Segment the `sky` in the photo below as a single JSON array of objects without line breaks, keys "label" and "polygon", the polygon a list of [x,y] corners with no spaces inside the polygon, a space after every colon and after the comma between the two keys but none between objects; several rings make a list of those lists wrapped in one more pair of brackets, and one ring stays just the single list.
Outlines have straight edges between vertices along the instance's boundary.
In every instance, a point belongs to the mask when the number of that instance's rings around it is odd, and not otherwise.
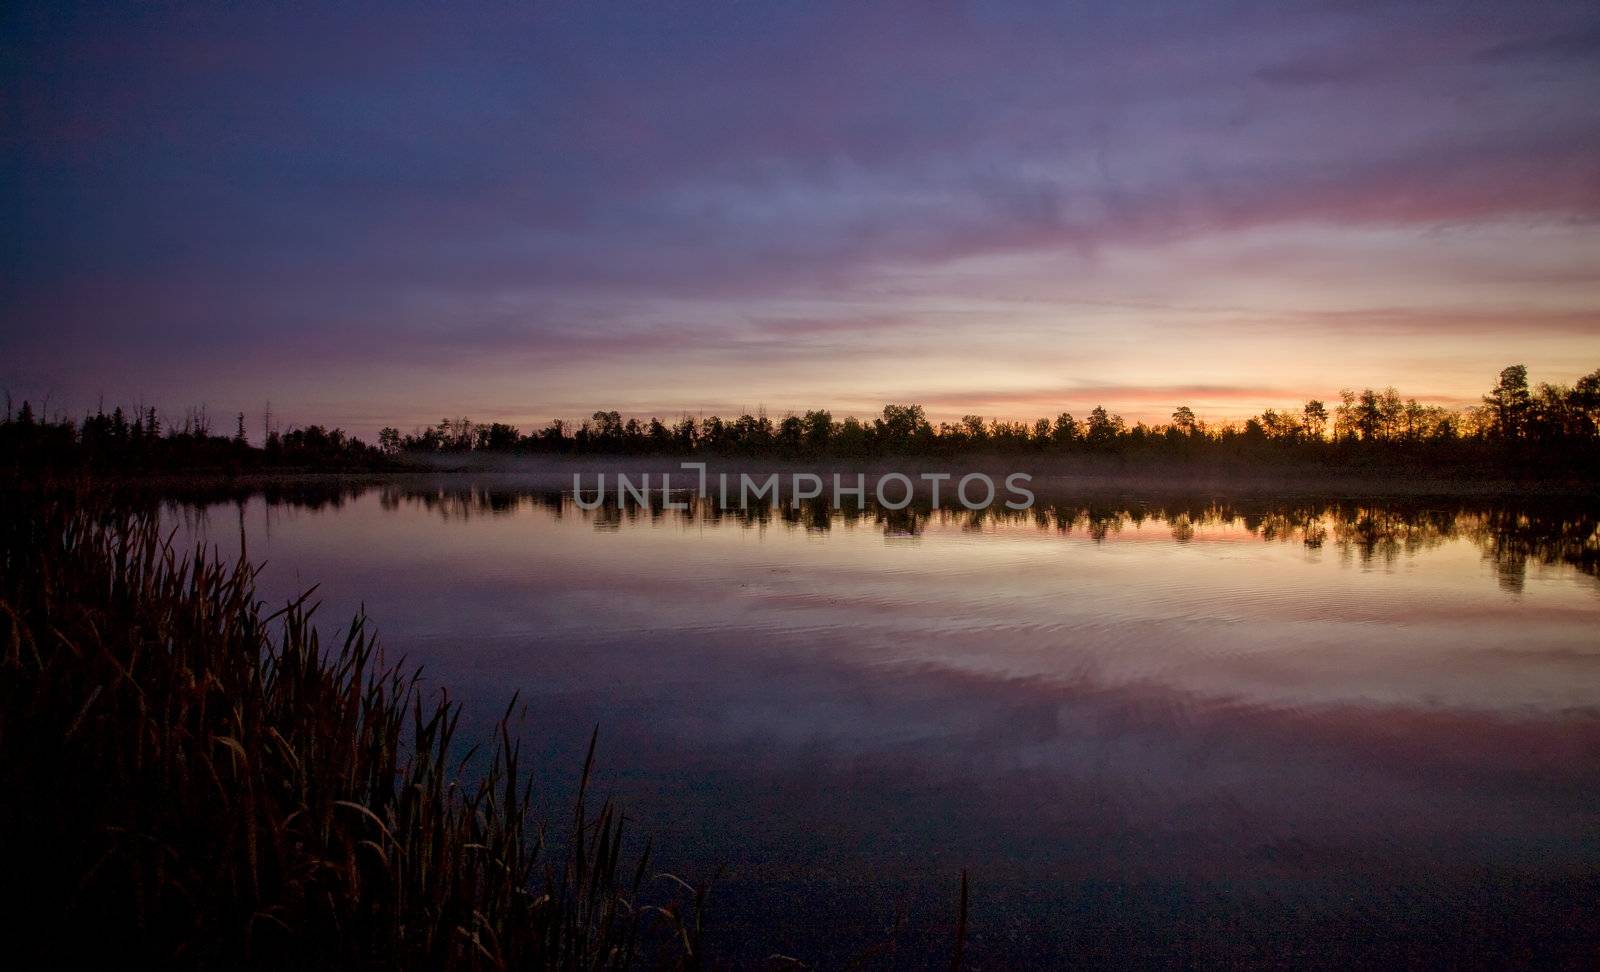
[{"label": "sky", "polygon": [[1600,6],[1571,2],[919,3],[728,0],[487,4],[51,4],[12,0],[0,6],[0,387],[57,411],[140,401],[174,415],[201,403],[222,427],[243,410],[256,438],[267,402],[281,425],[321,422],[365,435],[461,415],[531,427],[605,408],[639,415],[828,409],[865,416],[888,402],[921,402],[936,421],[971,413],[1016,420],[1105,405],[1130,419],[1163,420],[1181,403],[1216,421],[1370,385],[1449,405],[1475,402],[1506,363],[1525,363],[1535,381],[1567,382],[1600,367]]}]

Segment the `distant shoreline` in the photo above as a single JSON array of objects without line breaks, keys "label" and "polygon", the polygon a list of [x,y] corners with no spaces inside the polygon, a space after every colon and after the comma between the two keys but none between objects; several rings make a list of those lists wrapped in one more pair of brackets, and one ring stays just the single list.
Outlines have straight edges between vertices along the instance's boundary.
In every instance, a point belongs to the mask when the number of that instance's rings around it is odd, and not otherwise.
[{"label": "distant shoreline", "polygon": [[[818,461],[693,457],[706,463],[708,475],[818,473],[864,474],[869,487],[880,476],[899,471],[915,479],[920,472],[983,472],[996,477],[1019,471],[1033,476],[1029,487],[1042,498],[1199,496],[1346,499],[1425,498],[1600,499],[1600,482],[1578,475],[1521,479],[1500,474],[1462,475],[1458,471],[1412,466],[1368,467],[1334,465],[1256,470],[1230,463],[1117,462],[1098,457],[1076,458],[982,455],[961,459],[900,457],[853,461],[834,459]],[[459,486],[465,481],[494,488],[571,492],[575,473],[589,486],[597,475],[650,476],[651,489],[659,491],[662,474],[670,475],[673,489],[694,488],[698,472],[681,468],[684,457],[552,456],[511,457],[470,455],[372,470],[160,471],[88,475],[98,481],[160,490],[217,487],[250,488],[275,485],[378,485],[395,482],[417,485]]]}]

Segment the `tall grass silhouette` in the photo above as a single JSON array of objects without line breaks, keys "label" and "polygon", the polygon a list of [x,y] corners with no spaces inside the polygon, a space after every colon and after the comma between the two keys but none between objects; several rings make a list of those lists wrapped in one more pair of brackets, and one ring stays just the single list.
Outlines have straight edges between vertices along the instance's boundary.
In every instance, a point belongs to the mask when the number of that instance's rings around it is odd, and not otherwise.
[{"label": "tall grass silhouette", "polygon": [[424,694],[416,673],[386,662],[361,616],[338,644],[322,644],[305,597],[271,615],[254,599],[255,568],[197,552],[180,554],[152,516],[12,493],[0,515],[0,839],[15,903],[5,911],[14,953],[31,962],[114,956],[120,963],[236,968],[612,969],[649,960],[683,968],[698,964],[699,897],[644,907],[639,892],[650,880],[648,847],[629,857],[618,807],[588,798],[593,739],[570,821],[556,842],[534,818],[531,786],[506,714],[488,745],[461,751],[458,706]]}]

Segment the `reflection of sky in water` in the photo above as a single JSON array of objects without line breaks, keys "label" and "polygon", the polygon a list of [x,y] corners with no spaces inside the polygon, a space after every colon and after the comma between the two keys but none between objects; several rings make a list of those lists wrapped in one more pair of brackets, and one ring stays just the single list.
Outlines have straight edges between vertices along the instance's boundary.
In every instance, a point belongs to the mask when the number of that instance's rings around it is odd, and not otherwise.
[{"label": "reflection of sky in water", "polygon": [[[836,522],[828,532],[646,517],[599,529],[593,516],[523,501],[495,515],[466,505],[382,502],[374,491],[320,512],[249,501],[242,515],[252,558],[267,560],[261,594],[277,602],[316,581],[326,627],[365,603],[384,641],[486,711],[521,691],[550,760],[568,760],[589,725],[601,725],[607,785],[671,848],[711,848],[744,890],[728,921],[800,886],[824,889],[891,870],[913,885],[970,864],[988,894],[992,955],[1044,958],[1058,908],[1076,909],[1096,929],[1206,926],[1229,911],[1207,896],[1253,889],[1275,905],[1301,900],[1331,930],[1375,909],[1433,928],[1484,873],[1502,898],[1532,882],[1593,882],[1600,864],[1600,601],[1593,578],[1569,567],[1530,565],[1508,584],[1466,521],[1451,531],[1401,530],[1408,537],[1363,556],[1352,525],[1333,517],[1277,541],[1234,522],[1123,521],[1097,541],[1083,523],[1067,534],[1022,521],[968,528],[934,519],[915,536],[886,536],[881,524]],[[238,546],[234,508],[212,507],[207,535],[225,548]],[[1136,889],[1111,921],[1095,882]],[[817,948],[798,917],[793,941]]]}]

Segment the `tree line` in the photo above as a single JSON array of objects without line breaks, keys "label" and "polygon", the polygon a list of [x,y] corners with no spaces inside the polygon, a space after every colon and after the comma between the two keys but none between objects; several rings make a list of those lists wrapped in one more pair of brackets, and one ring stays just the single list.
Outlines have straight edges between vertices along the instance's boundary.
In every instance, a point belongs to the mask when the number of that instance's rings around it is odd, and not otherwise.
[{"label": "tree line", "polygon": [[1363,454],[1537,449],[1593,457],[1600,445],[1600,368],[1569,386],[1544,383],[1531,387],[1524,365],[1506,366],[1479,405],[1456,410],[1403,397],[1394,389],[1343,390],[1335,403],[1312,399],[1296,410],[1268,409],[1242,422],[1207,423],[1187,405],[1176,407],[1168,423],[1129,423],[1101,405],[1080,419],[1066,412],[1029,423],[968,415],[956,422],[931,423],[922,404],[888,404],[872,418],[836,417],[824,408],[774,418],[762,413],[734,417],[625,418],[617,411],[598,411],[580,424],[557,419],[528,433],[511,424],[453,418],[407,433],[386,426],[374,446],[337,428],[314,425],[278,430],[267,412],[261,446],[251,445],[241,413],[230,435],[216,431],[204,407],[188,409],[180,419],[162,419],[154,408],[96,410],[77,422],[65,416],[45,419],[26,400],[15,411],[8,395],[0,428],[0,456],[91,460],[112,466],[302,467],[387,466],[418,456],[474,453],[576,455],[722,455],[804,459],[909,455],[950,456],[979,453],[1010,453],[1282,457]]},{"label": "tree line", "polygon": [[8,394],[0,427],[0,462],[12,466],[68,466],[85,465],[158,470],[214,469],[228,471],[255,468],[364,468],[389,463],[380,450],[339,429],[315,425],[279,430],[272,422],[269,408],[261,446],[250,444],[243,413],[237,414],[231,435],[218,431],[204,406],[188,408],[180,418],[162,417],[154,407],[114,408],[108,412],[101,405],[78,422],[64,416],[47,417],[37,414],[28,400],[15,409]]},{"label": "tree line", "polygon": [[657,418],[625,418],[617,411],[599,411],[577,425],[558,419],[529,433],[507,423],[476,423],[467,418],[443,419],[437,425],[404,433],[390,426],[380,433],[378,447],[386,456],[414,453],[690,454],[701,453],[795,458],[1083,450],[1114,452],[1157,446],[1195,453],[1209,448],[1275,444],[1317,448],[1483,442],[1572,445],[1600,441],[1600,368],[1570,386],[1547,384],[1530,387],[1525,365],[1503,368],[1495,385],[1478,406],[1455,410],[1402,397],[1394,388],[1341,391],[1338,402],[1309,401],[1299,410],[1268,409],[1242,422],[1207,424],[1187,405],[1177,407],[1166,424],[1130,423],[1099,405],[1081,419],[1068,412],[1026,423],[968,415],[955,422],[932,423],[919,404],[889,404],[868,421],[849,416],[837,421],[827,409],[792,413],[775,420],[763,413],[728,418],[684,416],[670,423]]}]

